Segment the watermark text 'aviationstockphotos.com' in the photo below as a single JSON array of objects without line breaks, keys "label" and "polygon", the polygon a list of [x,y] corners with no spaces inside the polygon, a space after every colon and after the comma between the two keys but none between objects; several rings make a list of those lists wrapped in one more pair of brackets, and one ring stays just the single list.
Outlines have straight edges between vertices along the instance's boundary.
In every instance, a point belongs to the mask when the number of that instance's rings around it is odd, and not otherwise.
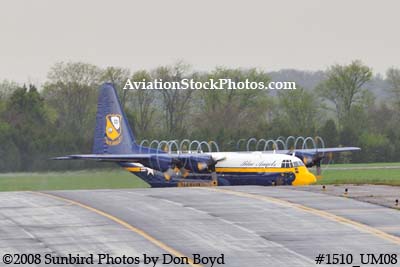
[{"label": "watermark text 'aviationstockphotos.com'", "polygon": [[144,79],[141,81],[133,81],[128,78],[123,89],[128,90],[181,90],[192,89],[197,90],[201,89],[212,90],[221,90],[225,89],[232,90],[242,90],[247,89],[254,90],[258,89],[265,90],[293,90],[297,89],[295,82],[277,82],[251,81],[247,79],[243,81],[235,81],[231,79],[211,79],[204,81],[198,81],[191,79],[183,79],[179,81],[164,81],[161,79],[156,79],[148,81]]}]

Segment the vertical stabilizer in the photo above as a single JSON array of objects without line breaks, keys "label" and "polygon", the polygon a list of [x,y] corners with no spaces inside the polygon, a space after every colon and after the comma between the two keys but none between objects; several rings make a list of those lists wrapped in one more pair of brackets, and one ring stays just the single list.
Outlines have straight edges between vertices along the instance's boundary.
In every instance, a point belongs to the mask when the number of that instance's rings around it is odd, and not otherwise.
[{"label": "vertical stabilizer", "polygon": [[96,118],[96,124],[94,136],[93,153],[96,154],[125,154],[134,153],[136,147],[135,138],[130,127],[125,114],[121,107],[115,88],[111,83],[105,83],[100,88],[98,99],[97,113]]}]

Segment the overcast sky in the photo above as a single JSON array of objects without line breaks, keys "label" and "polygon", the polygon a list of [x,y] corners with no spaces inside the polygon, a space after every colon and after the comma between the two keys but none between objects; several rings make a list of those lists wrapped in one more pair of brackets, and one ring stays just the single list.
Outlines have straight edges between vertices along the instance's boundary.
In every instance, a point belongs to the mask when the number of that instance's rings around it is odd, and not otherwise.
[{"label": "overcast sky", "polygon": [[389,66],[400,67],[400,15],[400,1],[335,0],[235,1],[208,0],[196,1],[185,0],[149,1],[59,0],[38,0],[34,1],[10,0],[0,2],[0,80],[9,79],[24,82],[43,83],[50,66],[59,61],[81,61],[103,66],[120,66],[135,70],[173,63],[181,58],[192,65],[194,69],[205,70],[222,65],[232,67],[258,67],[268,71],[290,68],[309,70],[319,70],[336,63],[343,64],[359,58],[376,72],[384,73]]}]

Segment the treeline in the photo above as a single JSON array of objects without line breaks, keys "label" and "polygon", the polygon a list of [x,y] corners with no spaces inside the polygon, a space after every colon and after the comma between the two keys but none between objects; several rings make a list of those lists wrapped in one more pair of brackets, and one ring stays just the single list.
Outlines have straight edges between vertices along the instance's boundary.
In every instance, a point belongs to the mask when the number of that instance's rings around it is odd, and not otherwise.
[{"label": "treeline", "polygon": [[[138,140],[147,139],[183,139],[214,140],[225,150],[235,149],[237,140],[244,138],[276,138],[280,136],[322,136],[328,146],[360,146],[363,151],[352,155],[352,162],[400,161],[400,70],[392,68],[387,71],[384,88],[375,88],[375,92],[380,92],[389,98],[377,98],[371,90],[371,83],[375,77],[370,68],[358,60],[346,65],[334,65],[324,71],[316,72],[320,79],[313,88],[299,88],[295,90],[274,91],[266,90],[123,90],[126,80],[138,81],[160,79],[164,81],[179,81],[183,78],[191,78],[198,81],[223,78],[230,78],[235,81],[269,82],[272,76],[260,69],[233,69],[220,67],[208,72],[197,72],[184,63],[133,72],[127,69],[114,67],[103,68],[85,63],[57,63],[49,70],[46,82],[39,89],[33,85],[22,85],[6,80],[0,83],[0,171],[32,171],[89,167],[95,165],[88,163],[54,162],[47,159],[53,156],[75,153],[90,153],[92,146],[98,86],[106,81],[114,82],[119,92],[119,96]],[[292,81],[289,70],[283,81]]]}]

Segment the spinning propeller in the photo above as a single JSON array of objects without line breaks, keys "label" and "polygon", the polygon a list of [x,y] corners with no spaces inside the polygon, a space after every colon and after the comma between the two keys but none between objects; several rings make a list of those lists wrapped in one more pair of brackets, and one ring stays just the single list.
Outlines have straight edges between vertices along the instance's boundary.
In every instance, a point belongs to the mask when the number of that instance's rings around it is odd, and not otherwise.
[{"label": "spinning propeller", "polygon": [[[215,159],[211,156],[209,159],[205,161],[201,161],[197,162],[197,170],[192,166],[194,170],[192,171],[202,173],[206,172],[211,172],[211,177],[213,181],[217,181],[216,166],[217,163],[226,159],[226,158]],[[172,160],[170,168],[168,168],[168,170],[164,172],[164,176],[167,181],[169,181],[170,180],[172,175],[176,174],[177,175],[179,174],[181,177],[186,178],[189,174],[189,170],[185,168],[187,162],[183,163],[180,159],[176,158],[172,159]],[[189,160],[190,159],[185,159],[185,161]]]},{"label": "spinning propeller", "polygon": [[[316,166],[316,174],[317,176],[321,176],[321,164],[322,160],[326,157],[322,152],[322,154],[318,152],[318,150],[317,149],[315,153],[310,153],[298,152],[294,151],[292,154],[292,155],[297,157],[302,160],[302,161],[306,167],[310,168],[314,166]],[[330,153],[329,156],[332,157],[332,153]]]},{"label": "spinning propeller", "polygon": [[171,164],[170,168],[167,168],[169,169],[162,174],[164,174],[164,178],[168,181],[170,180],[172,175],[180,173],[181,176],[185,178],[189,175],[189,171],[186,169],[184,167],[185,164],[180,160],[177,158],[173,158]]},{"label": "spinning propeller", "polygon": [[[327,156],[324,152],[323,154],[317,152],[313,157],[311,166],[310,167],[316,166],[316,172],[317,178],[321,178],[322,171],[321,164],[322,160],[327,158],[329,160],[327,164],[329,164],[331,161],[333,157],[333,153],[331,152],[327,153]],[[308,167],[307,164],[306,166]]]}]

